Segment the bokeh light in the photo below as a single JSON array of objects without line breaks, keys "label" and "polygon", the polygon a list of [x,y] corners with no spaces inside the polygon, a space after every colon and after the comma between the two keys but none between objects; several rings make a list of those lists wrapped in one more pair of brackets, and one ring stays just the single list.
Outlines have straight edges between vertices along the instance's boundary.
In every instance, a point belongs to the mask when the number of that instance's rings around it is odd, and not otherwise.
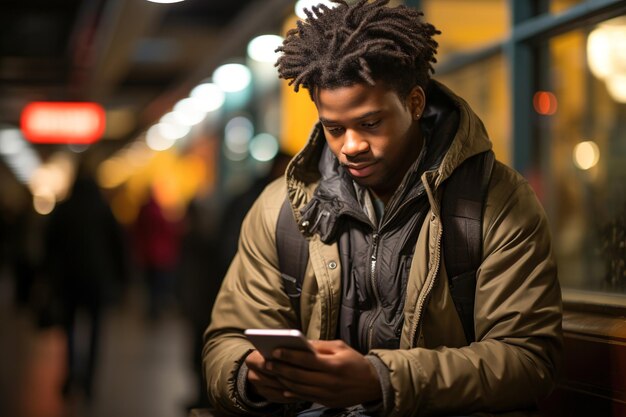
[{"label": "bokeh light", "polygon": [[592,141],[585,141],[577,144],[574,149],[573,156],[574,163],[579,169],[583,170],[587,170],[595,166],[598,162],[600,157],[600,153],[598,145]]},{"label": "bokeh light", "polygon": [[250,154],[255,160],[262,162],[266,162],[271,160],[278,154],[279,146],[277,138],[267,133],[260,133],[251,139],[249,146]]},{"label": "bokeh light", "polygon": [[205,112],[210,112],[215,111],[222,107],[225,101],[225,95],[220,87],[213,83],[204,83],[195,87],[190,93],[190,97],[196,99],[200,102],[201,109]]},{"label": "bokeh light", "polygon": [[304,8],[311,10],[312,7],[321,4],[323,4],[330,8],[334,8],[338,5],[328,0],[298,0],[295,5],[294,10],[295,8],[295,14],[301,19],[306,19],[306,15],[304,12]]},{"label": "bokeh light", "polygon": [[226,125],[224,131],[224,136],[225,154],[227,158],[236,161],[240,161],[246,158],[248,153],[248,147],[254,133],[253,123],[247,117],[237,116],[230,120]]},{"label": "bokeh light", "polygon": [[241,64],[232,63],[230,64],[225,64],[217,68],[214,72],[212,76],[213,81],[225,92],[237,92],[245,89],[250,85],[252,76],[249,68]]},{"label": "bokeh light", "polygon": [[281,54],[274,51],[282,44],[283,40],[282,36],[268,34],[259,36],[253,39],[248,43],[247,50],[248,56],[252,59],[259,62],[274,63]]},{"label": "bokeh light", "polygon": [[545,115],[552,115],[556,113],[558,106],[558,102],[556,97],[553,93],[546,91],[539,91],[534,94],[533,101],[533,106],[535,110],[538,114]]},{"label": "bokeh light", "polygon": [[170,148],[175,144],[176,140],[163,136],[160,129],[157,125],[152,125],[146,133],[146,143],[150,149],[157,151],[163,151]]}]

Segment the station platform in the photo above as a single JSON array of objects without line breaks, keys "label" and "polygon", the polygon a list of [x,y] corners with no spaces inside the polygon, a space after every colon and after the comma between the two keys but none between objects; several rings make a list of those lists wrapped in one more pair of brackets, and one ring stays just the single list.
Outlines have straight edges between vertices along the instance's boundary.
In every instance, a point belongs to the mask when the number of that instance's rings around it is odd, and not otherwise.
[{"label": "station platform", "polygon": [[[191,335],[184,321],[176,311],[168,311],[156,322],[146,321],[140,288],[130,289],[121,304],[106,313],[102,329],[101,344],[92,397],[89,402],[79,387],[63,397],[62,390],[66,369],[66,337],[60,327],[37,328],[32,312],[14,307],[8,295],[11,291],[6,279],[0,279],[0,415],[16,417],[185,417],[189,414],[185,406],[194,400],[196,390],[191,366]],[[77,335],[79,352],[81,340],[85,340],[87,321],[79,319]]]}]

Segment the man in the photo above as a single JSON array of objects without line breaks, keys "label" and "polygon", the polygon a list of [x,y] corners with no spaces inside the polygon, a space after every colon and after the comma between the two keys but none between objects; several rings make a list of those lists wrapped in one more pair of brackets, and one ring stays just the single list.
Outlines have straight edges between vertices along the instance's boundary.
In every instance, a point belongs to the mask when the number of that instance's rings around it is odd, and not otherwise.
[{"label": "man", "polygon": [[[494,165],[484,205],[482,262],[476,273],[474,322],[475,344],[467,339],[450,294],[442,250],[441,199],[446,181],[464,160],[492,148],[482,123],[463,100],[429,77],[438,44],[431,38],[439,32],[421,19],[422,14],[405,6],[387,7],[388,0],[360,1],[352,6],[340,0],[336,8],[316,7],[287,35],[277,64],[280,77],[290,80],[295,89],[307,87],[320,117],[305,148],[289,163],[285,181],[272,182],[252,207],[241,229],[239,250],[224,280],[205,339],[204,362],[210,401],[219,410],[242,415],[292,414],[315,403],[306,415],[335,415],[328,408],[346,409],[345,415],[443,415],[531,410],[550,392],[557,372],[561,345],[561,313],[560,294],[545,215],[528,184],[521,176],[498,162]],[[287,194],[294,217],[308,241],[309,259],[303,280],[299,311],[295,311],[283,287],[276,246],[277,216]],[[315,354],[279,348],[267,362],[242,335],[245,328],[300,328],[313,342]]]}]

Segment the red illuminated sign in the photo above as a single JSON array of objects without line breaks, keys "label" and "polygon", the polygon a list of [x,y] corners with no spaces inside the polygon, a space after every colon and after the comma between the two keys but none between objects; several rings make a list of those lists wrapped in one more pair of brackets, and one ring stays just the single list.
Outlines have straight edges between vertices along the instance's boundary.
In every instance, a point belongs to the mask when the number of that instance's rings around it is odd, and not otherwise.
[{"label": "red illuminated sign", "polygon": [[87,102],[32,102],[25,107],[21,115],[21,128],[25,137],[31,142],[38,143],[91,144],[100,139],[104,133],[105,127],[105,111],[99,104]]}]

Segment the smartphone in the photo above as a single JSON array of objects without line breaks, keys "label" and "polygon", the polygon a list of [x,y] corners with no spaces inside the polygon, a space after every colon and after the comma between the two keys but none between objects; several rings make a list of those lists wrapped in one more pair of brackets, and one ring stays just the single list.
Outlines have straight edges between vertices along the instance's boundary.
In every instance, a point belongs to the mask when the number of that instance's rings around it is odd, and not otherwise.
[{"label": "smartphone", "polygon": [[274,350],[278,348],[301,350],[313,352],[315,350],[301,331],[294,329],[248,329],[243,332],[262,355],[267,359],[271,359],[271,355]]}]

